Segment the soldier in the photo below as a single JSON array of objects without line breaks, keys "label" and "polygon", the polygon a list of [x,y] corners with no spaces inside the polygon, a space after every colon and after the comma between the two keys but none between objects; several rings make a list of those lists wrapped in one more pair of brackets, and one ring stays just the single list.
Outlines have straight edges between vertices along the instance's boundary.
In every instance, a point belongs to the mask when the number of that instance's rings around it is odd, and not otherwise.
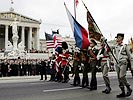
[{"label": "soldier", "polygon": [[96,48],[97,42],[96,44],[95,40],[91,40],[90,43],[89,49],[88,52],[89,60],[91,72],[91,77],[90,88],[88,89],[93,90],[97,90],[97,81],[96,76],[97,68],[96,67],[97,63],[97,59],[98,49]]},{"label": "soldier", "polygon": [[81,66],[83,75],[82,82],[82,88],[88,87],[89,82],[88,75],[88,71],[89,67],[88,60],[87,51],[86,50],[82,50],[81,54],[81,58],[82,62],[81,60]]},{"label": "soldier", "polygon": [[80,78],[79,73],[80,59],[80,54],[76,52],[75,51],[73,58],[74,62],[73,60],[73,70],[74,68],[73,72],[74,78],[73,84],[70,85],[76,86],[80,85]]},{"label": "soldier", "polygon": [[111,57],[110,59],[111,56],[110,51],[106,44],[103,42],[106,40],[104,40],[101,45],[101,50],[100,48],[99,52],[97,56],[97,60],[99,60],[101,67],[102,72],[105,85],[106,85],[106,89],[101,92],[108,94],[109,94],[111,90],[109,76],[108,78],[108,73],[110,69],[110,61]]},{"label": "soldier", "polygon": [[[131,87],[130,89],[130,85],[127,81],[126,76],[127,63],[127,59],[130,58],[131,58],[131,52],[130,52],[128,47],[126,46],[128,45],[123,44],[124,34],[120,33],[118,33],[116,39],[117,37],[117,44],[114,48],[114,52],[116,57],[117,62],[115,66],[116,66],[117,75],[118,75],[119,86],[122,92],[123,93],[121,93],[118,95],[117,96],[118,98],[123,97],[127,97],[131,95],[132,91]],[[127,93],[125,93],[125,89],[124,87],[125,85],[127,89]]]},{"label": "soldier", "polygon": [[69,57],[68,46],[66,42],[62,42],[62,55],[61,66],[63,70],[62,73],[64,76],[64,78],[63,83],[67,83],[69,80],[69,63],[68,59]]}]

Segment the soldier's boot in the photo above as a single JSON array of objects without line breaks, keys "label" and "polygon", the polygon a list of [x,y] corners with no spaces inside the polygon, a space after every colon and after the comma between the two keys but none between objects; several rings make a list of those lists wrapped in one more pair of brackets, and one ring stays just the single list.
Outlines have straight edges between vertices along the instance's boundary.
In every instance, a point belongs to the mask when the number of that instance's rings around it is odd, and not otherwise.
[{"label": "soldier's boot", "polygon": [[131,86],[126,86],[127,88],[127,94],[126,95],[127,97],[131,95],[132,91],[133,90],[129,87]]},{"label": "soldier's boot", "polygon": [[116,98],[126,97],[125,90],[125,88],[124,87],[120,87],[120,88],[122,92],[123,93],[121,93],[115,97],[118,97]]},{"label": "soldier's boot", "polygon": [[108,94],[110,93],[112,89],[111,89],[110,85],[105,86],[108,87],[106,89],[101,92]]}]

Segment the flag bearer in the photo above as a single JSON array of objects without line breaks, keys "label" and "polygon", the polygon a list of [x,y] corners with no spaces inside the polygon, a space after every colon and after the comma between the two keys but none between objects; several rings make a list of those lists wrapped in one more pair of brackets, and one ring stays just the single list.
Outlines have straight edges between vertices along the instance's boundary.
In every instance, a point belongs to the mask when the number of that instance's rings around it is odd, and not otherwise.
[{"label": "flag bearer", "polygon": [[92,39],[90,42],[90,45],[88,53],[90,66],[91,72],[91,77],[90,86],[90,90],[97,90],[97,81],[96,76],[97,68],[96,67],[97,63],[97,59],[98,49],[96,47],[97,44],[95,40]]},{"label": "flag bearer", "polygon": [[110,62],[111,56],[109,48],[108,49],[107,45],[103,42],[107,40],[103,40],[102,44],[101,45],[101,50],[100,48],[99,52],[97,56],[97,60],[99,60],[102,72],[105,85],[106,85],[106,89],[102,91],[104,93],[109,94],[111,90],[109,76],[108,78],[108,73],[110,69]]}]

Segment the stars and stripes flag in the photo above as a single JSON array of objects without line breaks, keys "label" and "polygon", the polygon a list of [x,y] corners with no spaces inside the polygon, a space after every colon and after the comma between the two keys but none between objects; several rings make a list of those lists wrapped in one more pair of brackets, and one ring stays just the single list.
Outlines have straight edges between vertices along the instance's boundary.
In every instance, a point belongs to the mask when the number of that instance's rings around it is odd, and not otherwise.
[{"label": "stars and stripes flag", "polygon": [[55,34],[56,35],[50,35],[52,34],[45,33],[46,41],[47,49],[54,48],[55,48],[62,45],[63,40],[61,36],[60,38],[60,36]]},{"label": "stars and stripes flag", "polygon": [[47,48],[47,49],[54,48],[54,44],[53,37],[51,34],[45,33],[46,42]]}]

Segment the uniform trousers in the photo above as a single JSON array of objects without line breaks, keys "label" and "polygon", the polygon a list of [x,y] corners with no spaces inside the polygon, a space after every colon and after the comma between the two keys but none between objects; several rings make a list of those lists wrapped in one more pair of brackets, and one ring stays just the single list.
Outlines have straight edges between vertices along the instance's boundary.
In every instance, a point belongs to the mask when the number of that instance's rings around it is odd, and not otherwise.
[{"label": "uniform trousers", "polygon": [[104,82],[107,87],[110,86],[110,81],[108,75],[108,73],[110,69],[108,65],[107,66],[107,61],[103,61],[105,62],[101,62],[101,68],[103,76]]},{"label": "uniform trousers", "polygon": [[90,62],[91,74],[90,88],[93,89],[97,89],[97,81],[96,74],[97,70],[96,66],[97,64],[97,60],[93,60],[95,61]]},{"label": "uniform trousers", "polygon": [[119,86],[122,87],[126,86],[130,86],[130,85],[127,81],[126,77],[127,65],[127,61],[125,59],[124,61],[120,61],[119,64],[116,64],[116,69],[118,77]]}]

